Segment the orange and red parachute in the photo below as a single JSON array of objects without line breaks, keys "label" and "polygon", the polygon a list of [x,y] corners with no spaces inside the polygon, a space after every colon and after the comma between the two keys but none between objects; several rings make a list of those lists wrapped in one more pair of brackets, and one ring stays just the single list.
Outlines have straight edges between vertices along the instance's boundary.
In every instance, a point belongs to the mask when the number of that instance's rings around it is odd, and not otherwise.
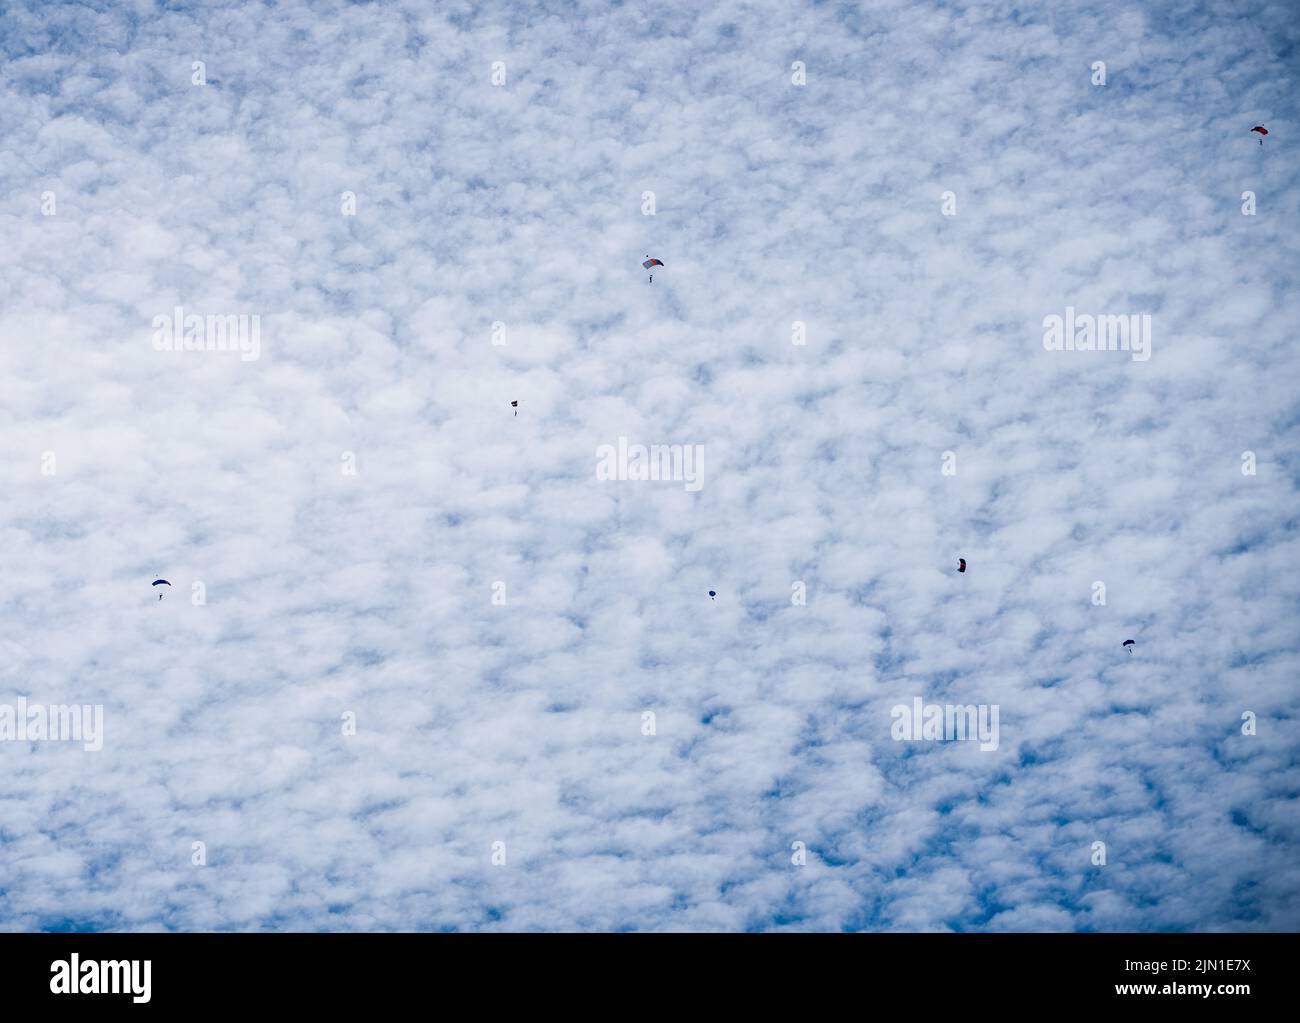
[{"label": "orange and red parachute", "polygon": [[1252,131],[1266,136],[1268,134],[1268,130],[1262,126],[1256,126],[1251,129]]}]

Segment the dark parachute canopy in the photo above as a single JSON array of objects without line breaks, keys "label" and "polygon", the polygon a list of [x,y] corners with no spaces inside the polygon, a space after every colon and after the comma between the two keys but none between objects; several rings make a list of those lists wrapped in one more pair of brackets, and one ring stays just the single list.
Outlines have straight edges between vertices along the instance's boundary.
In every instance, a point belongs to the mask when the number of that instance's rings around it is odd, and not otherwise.
[{"label": "dark parachute canopy", "polygon": [[170,587],[172,585],[169,581],[160,578],[155,580],[151,585],[155,587],[159,585],[166,585]]},{"label": "dark parachute canopy", "polygon": [[1262,126],[1256,126],[1251,129],[1252,131],[1266,136],[1268,134],[1268,130]]},{"label": "dark parachute canopy", "polygon": [[965,558],[959,558],[959,567],[958,571],[961,573],[965,573],[967,567]]}]

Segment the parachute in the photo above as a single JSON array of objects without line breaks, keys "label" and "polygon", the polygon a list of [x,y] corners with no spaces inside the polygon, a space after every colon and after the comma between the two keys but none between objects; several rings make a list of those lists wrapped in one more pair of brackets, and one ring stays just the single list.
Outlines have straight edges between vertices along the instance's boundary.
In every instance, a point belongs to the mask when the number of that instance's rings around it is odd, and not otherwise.
[{"label": "parachute", "polygon": [[716,590],[709,590],[708,593],[711,599],[716,599]]},{"label": "parachute", "polygon": [[515,410],[514,414],[517,418],[517,410],[519,402],[517,400],[513,400],[510,404]]},{"label": "parachute", "polygon": [[[1132,639],[1128,639],[1123,642],[1122,647],[1129,648],[1135,645],[1135,641]],[[1131,655],[1131,648],[1129,652]]]},{"label": "parachute", "polygon": [[[1252,132],[1258,133],[1262,136],[1266,136],[1268,132],[1266,128],[1262,126],[1256,126],[1251,129]],[[1263,142],[1263,138],[1261,137],[1258,143],[1262,146]]]},{"label": "parachute", "polygon": [[658,259],[647,256],[642,264],[643,268],[650,271],[649,279],[649,283],[653,283],[653,271],[654,267],[661,267],[665,265]]},{"label": "parachute", "polygon": [[[154,587],[164,585],[170,588],[172,584],[167,580],[159,578],[155,580],[151,585]],[[159,590],[159,600],[162,600],[163,593]]]},{"label": "parachute", "polygon": [[959,558],[959,566],[958,571],[963,574],[966,570],[966,560],[963,558]]}]

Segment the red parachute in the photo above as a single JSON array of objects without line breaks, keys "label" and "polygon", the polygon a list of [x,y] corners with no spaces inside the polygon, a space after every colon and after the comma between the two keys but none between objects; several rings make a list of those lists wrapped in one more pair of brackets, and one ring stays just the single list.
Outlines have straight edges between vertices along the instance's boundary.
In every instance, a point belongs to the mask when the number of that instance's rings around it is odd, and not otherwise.
[{"label": "red parachute", "polygon": [[[1268,130],[1262,126],[1256,126],[1251,129],[1254,133],[1258,133],[1262,136],[1268,135]],[[1261,136],[1259,143],[1262,147],[1263,140]]]}]

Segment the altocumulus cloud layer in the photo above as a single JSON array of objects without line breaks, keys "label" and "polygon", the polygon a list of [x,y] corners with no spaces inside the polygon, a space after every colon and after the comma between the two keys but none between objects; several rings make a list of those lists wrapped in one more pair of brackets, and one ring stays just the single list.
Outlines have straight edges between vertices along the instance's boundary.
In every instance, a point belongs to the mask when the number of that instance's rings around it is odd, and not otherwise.
[{"label": "altocumulus cloud layer", "polygon": [[[1296,19],[1289,4],[798,4],[135,3],[5,5],[0,75],[0,700],[104,705],[104,750],[52,742],[0,742],[0,926],[9,929],[1291,929],[1300,925],[1297,792],[1297,239]],[[1000,707],[1000,744],[894,742],[890,708],[914,700]],[[155,351],[152,322],[180,305],[187,313],[260,316],[260,354]],[[596,479],[596,449],[628,443],[703,445],[703,485]],[[1152,316],[1152,353],[1045,351],[1043,320],[1077,313]],[[649,286],[637,263],[649,252],[668,264]]]}]

